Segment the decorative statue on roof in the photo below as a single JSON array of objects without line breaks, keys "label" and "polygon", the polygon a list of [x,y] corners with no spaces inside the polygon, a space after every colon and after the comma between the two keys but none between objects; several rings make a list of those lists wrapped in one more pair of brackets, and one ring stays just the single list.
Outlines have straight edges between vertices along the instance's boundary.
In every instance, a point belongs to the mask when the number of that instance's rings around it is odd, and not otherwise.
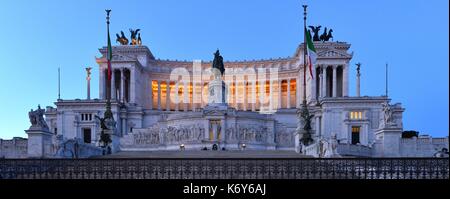
[{"label": "decorative statue on roof", "polygon": [[319,32],[321,28],[321,26],[315,26],[317,27],[313,26],[309,26],[309,28],[313,31],[314,35],[313,37],[313,41],[321,41],[319,37]]},{"label": "decorative statue on roof", "polygon": [[140,30],[140,29],[135,30],[131,29],[129,29],[131,34],[131,45],[138,45],[138,41],[137,37],[138,33]]},{"label": "decorative statue on roof", "polygon": [[137,43],[140,47],[142,44],[142,40],[139,32],[138,36]]},{"label": "decorative statue on roof", "polygon": [[121,36],[118,35],[120,34],[116,34],[117,40],[116,38],[116,42],[118,42],[122,45],[128,45],[129,40],[127,39],[123,31],[121,31]]},{"label": "decorative statue on roof", "polygon": [[362,63],[361,65],[361,63],[357,63],[356,65],[357,67],[356,71],[357,69],[357,75],[360,75],[360,71]]},{"label": "decorative statue on roof", "polygon": [[333,30],[331,28],[328,33],[327,31],[327,27],[326,26],[323,33],[320,37],[320,40],[323,41],[329,41],[331,37],[332,38],[333,38],[332,34]]},{"label": "decorative statue on roof", "polygon": [[41,109],[40,105],[38,105],[38,109],[34,111],[32,108],[30,112],[29,113],[29,117],[31,125],[30,129],[31,128],[39,128],[48,130],[48,126],[43,116],[44,116],[45,110],[43,109]]},{"label": "decorative statue on roof", "polygon": [[224,63],[223,62],[223,58],[220,54],[219,50],[217,50],[214,54],[214,58],[212,67],[214,70],[214,68],[219,70],[221,74],[220,73],[221,77],[224,73],[225,71]]},{"label": "decorative statue on roof", "polygon": [[383,104],[382,102],[383,119],[381,125],[381,127],[390,127],[395,126],[395,122],[393,120],[393,112],[391,108],[391,106],[388,102],[384,102]]}]

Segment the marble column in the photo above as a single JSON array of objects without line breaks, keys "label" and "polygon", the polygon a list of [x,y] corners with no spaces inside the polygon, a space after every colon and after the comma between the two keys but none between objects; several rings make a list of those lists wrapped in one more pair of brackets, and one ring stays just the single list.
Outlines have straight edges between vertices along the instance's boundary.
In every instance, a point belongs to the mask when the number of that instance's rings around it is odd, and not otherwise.
[{"label": "marble column", "polygon": [[[303,92],[302,88],[303,82],[302,75],[299,75],[299,76],[296,81],[296,88],[297,86],[296,93],[297,91],[296,98],[296,108],[300,108],[302,103],[303,97]],[[301,73],[303,73],[302,71]]]},{"label": "marble column", "polygon": [[327,94],[327,67],[325,64],[322,69],[323,71],[323,76],[322,81],[323,79],[322,86],[323,84],[322,91],[322,96],[324,97],[328,97]]},{"label": "marble column", "polygon": [[195,111],[196,109],[196,99],[195,99],[197,96],[197,92],[196,94],[197,90],[197,86],[196,86],[197,84],[193,82],[192,85],[192,95],[191,102],[190,102],[192,105],[192,111]]},{"label": "marble column", "polygon": [[136,87],[136,70],[133,66],[130,71],[130,79],[129,83],[130,87],[129,93],[130,101],[131,103],[135,103],[137,102]]},{"label": "marble column", "polygon": [[337,67],[335,64],[333,67],[333,75],[332,79],[333,77],[332,82],[333,80],[332,87],[332,97],[337,97]]},{"label": "marble column", "polygon": [[246,111],[247,111],[247,104],[248,100],[247,98],[248,94],[247,91],[248,85],[247,87],[247,83],[244,79],[243,86],[244,86],[243,89],[244,90],[243,93],[243,110]]},{"label": "marble column", "polygon": [[359,73],[357,73],[356,88],[356,96],[359,97],[360,97],[360,78],[361,74]]},{"label": "marble column", "polygon": [[171,103],[170,98],[170,91],[171,93],[170,88],[170,81],[166,81],[166,111],[170,111],[170,101]]},{"label": "marble column", "polygon": [[183,88],[183,94],[184,98],[183,100],[184,108],[183,106],[184,112],[187,112],[188,108],[189,100],[189,88],[187,83],[184,83]]},{"label": "marble column", "polygon": [[[316,75],[316,70],[315,66],[311,67],[313,68],[312,72],[314,76],[313,79],[310,74],[308,75],[311,77],[310,80],[311,84],[310,82],[310,97],[311,97],[310,101],[316,101],[316,87],[317,87],[315,78],[318,78],[314,75]],[[309,71],[307,72],[309,73]]]},{"label": "marble column", "polygon": [[111,96],[112,96],[111,98],[112,100],[117,99],[117,95],[116,97],[117,91],[115,83],[115,70],[112,70],[111,79],[112,83],[111,81]]},{"label": "marble column", "polygon": [[105,72],[103,68],[104,67],[100,67],[99,74],[99,95],[100,99],[106,99],[105,94]]},{"label": "marble column", "polygon": [[322,71],[319,75],[319,99],[323,98],[323,84],[324,86],[323,81],[323,75]]},{"label": "marble column", "polygon": [[235,85],[235,92],[234,99],[234,103],[236,110],[240,110],[239,105],[239,103],[237,103],[241,101],[239,98],[239,83],[236,78]]},{"label": "marble column", "polygon": [[223,142],[224,141],[225,141],[226,126],[226,122],[225,119],[222,119],[221,122],[221,128],[220,137],[218,139]]},{"label": "marble column", "polygon": [[125,77],[126,79],[125,74],[125,68],[122,68],[121,73],[121,86],[120,95],[122,102],[125,102]]},{"label": "marble column", "polygon": [[286,101],[287,107],[289,110],[291,107],[291,85],[290,87],[291,83],[291,79],[287,79],[287,95],[286,99],[287,97]]},{"label": "marble column", "polygon": [[153,81],[154,80],[150,79],[150,94],[149,92],[150,100],[150,110],[154,109],[153,108]]},{"label": "marble column", "polygon": [[343,92],[342,92],[344,97],[348,97],[349,96],[348,89],[349,91],[348,86],[348,75],[349,71],[348,64],[347,64],[343,66],[343,75],[342,82],[343,88]]},{"label": "marble column", "polygon": [[161,110],[162,106],[161,108],[161,99],[162,101],[161,96],[161,80],[158,80],[158,110]]},{"label": "marble column", "polygon": [[258,96],[255,94],[259,91],[256,90],[256,81],[253,81],[252,83],[252,87],[251,91],[252,95],[251,100],[251,108],[254,113],[256,110],[256,101],[259,100],[255,97]]},{"label": "marble column", "polygon": [[282,84],[283,80],[281,79],[279,79],[278,82],[278,109],[281,109],[282,107]]},{"label": "marble column", "polygon": [[179,109],[179,103],[180,105],[179,101],[180,103],[179,96],[179,82],[176,82],[175,85],[175,93],[174,91],[175,97],[175,111],[177,111],[178,113]]}]

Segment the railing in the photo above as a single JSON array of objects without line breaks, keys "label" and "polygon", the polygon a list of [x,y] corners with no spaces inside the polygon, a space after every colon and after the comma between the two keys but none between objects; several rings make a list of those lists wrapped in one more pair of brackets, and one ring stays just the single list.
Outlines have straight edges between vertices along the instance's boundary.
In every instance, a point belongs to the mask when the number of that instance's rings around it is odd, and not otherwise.
[{"label": "railing", "polygon": [[306,156],[307,155],[315,157],[319,157],[320,150],[319,149],[319,145],[318,143],[314,143],[312,144],[304,147],[303,152]]},{"label": "railing", "polygon": [[231,158],[229,159],[81,159],[77,160],[69,159],[28,159],[0,160],[0,178],[7,179],[449,179],[449,158],[364,158],[354,159],[350,158],[318,159],[243,159]]}]

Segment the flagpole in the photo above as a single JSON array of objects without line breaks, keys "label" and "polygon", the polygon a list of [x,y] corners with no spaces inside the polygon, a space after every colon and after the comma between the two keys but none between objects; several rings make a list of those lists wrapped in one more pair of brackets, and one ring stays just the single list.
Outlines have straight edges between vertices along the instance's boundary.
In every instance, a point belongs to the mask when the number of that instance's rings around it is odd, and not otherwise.
[{"label": "flagpole", "polygon": [[[108,75],[107,73],[108,77],[107,86],[106,92],[107,90],[106,96],[108,103],[109,103],[111,96],[111,75],[109,69],[109,63],[108,65]],[[106,16],[107,23],[106,21],[107,25],[107,30],[108,38],[109,40],[109,32],[110,18],[110,14],[111,10],[105,10],[107,13],[107,18]],[[110,52],[108,52],[107,53],[107,59],[109,59],[108,57],[108,56]],[[109,61],[111,60],[108,60],[108,62]],[[107,50],[109,51],[109,49]]]},{"label": "flagpole", "polygon": [[300,140],[299,140],[302,145],[307,146],[313,142],[314,140],[312,139],[311,132],[311,120],[314,116],[310,114],[307,106],[306,91],[306,65],[307,45],[306,24],[307,9],[307,5],[303,5],[304,13],[304,44],[303,65],[303,102],[300,110],[299,108],[297,112],[299,120],[298,124],[297,131],[301,136]]},{"label": "flagpole", "polygon": [[58,67],[58,100],[62,99],[60,97],[60,67]]},{"label": "flagpole", "polygon": [[303,84],[303,104],[305,107],[307,103],[306,98],[306,61],[307,51],[306,34],[306,25],[307,9],[307,5],[303,5],[304,11],[304,29],[303,27],[304,33],[304,46],[303,63],[304,68],[303,75],[304,73]]},{"label": "flagpole", "polygon": [[385,81],[386,81],[385,86],[386,86],[385,90],[385,94],[388,99],[388,63],[386,63],[386,70],[385,68],[386,72],[385,70],[386,74]]}]

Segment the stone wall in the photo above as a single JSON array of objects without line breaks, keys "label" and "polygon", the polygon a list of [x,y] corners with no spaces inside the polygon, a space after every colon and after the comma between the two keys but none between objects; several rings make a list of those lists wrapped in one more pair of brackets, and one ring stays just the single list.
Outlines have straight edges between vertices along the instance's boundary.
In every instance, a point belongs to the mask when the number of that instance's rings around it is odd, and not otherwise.
[{"label": "stone wall", "polygon": [[420,136],[419,138],[415,137],[411,138],[402,138],[400,142],[400,153],[402,157],[433,157],[433,156],[444,148],[449,149],[449,142],[448,137],[444,138],[433,138],[430,136]]},{"label": "stone wall", "polygon": [[6,140],[0,139],[0,158],[27,158],[27,150],[28,140],[24,138],[16,137],[10,140]]}]

